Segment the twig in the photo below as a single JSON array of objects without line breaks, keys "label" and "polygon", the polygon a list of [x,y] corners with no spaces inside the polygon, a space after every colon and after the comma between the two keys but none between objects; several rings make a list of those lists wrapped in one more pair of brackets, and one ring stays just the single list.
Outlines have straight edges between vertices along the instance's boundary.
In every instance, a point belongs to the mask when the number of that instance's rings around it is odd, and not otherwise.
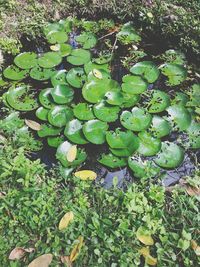
[{"label": "twig", "polygon": [[117,30],[114,31],[109,33],[99,38],[98,40],[100,40],[108,36],[113,35],[116,31]]}]

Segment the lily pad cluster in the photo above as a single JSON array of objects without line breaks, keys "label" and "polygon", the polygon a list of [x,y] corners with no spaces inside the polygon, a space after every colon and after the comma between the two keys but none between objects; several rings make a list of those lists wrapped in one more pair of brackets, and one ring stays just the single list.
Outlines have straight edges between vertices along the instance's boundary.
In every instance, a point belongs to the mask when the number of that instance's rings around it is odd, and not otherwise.
[{"label": "lily pad cluster", "polygon": [[[99,145],[106,144],[107,153],[100,155],[98,162],[110,168],[116,168],[128,166],[133,172],[136,177],[154,176],[158,173],[160,168],[172,169],[178,167],[184,160],[184,148],[176,142],[167,141],[167,137],[173,132],[184,133],[188,138],[189,148],[194,149],[200,148],[200,125],[195,118],[199,110],[197,98],[199,94],[199,85],[194,85],[188,93],[178,92],[172,97],[166,88],[161,88],[156,85],[159,80],[168,78],[168,84],[173,86],[178,85],[186,79],[187,73],[185,66],[174,63],[165,63],[160,66],[150,60],[143,60],[129,67],[121,82],[113,79],[111,65],[113,55],[96,56],[94,47],[98,46],[98,34],[86,30],[74,32],[73,24],[71,20],[62,21],[47,25],[44,32],[51,51],[38,54],[34,52],[25,52],[15,56],[13,65],[7,67],[3,72],[4,79],[14,81],[3,97],[4,103],[11,108],[25,112],[35,110],[36,119],[41,123],[38,136],[46,139],[49,145],[57,149],[56,156],[64,168],[75,168],[85,161],[87,157],[87,144]],[[141,42],[141,38],[130,23],[122,26],[116,34],[117,40],[125,44]],[[38,81],[43,85],[43,89],[39,90],[30,86],[30,79]],[[73,160],[69,160],[71,154],[73,150]]]}]

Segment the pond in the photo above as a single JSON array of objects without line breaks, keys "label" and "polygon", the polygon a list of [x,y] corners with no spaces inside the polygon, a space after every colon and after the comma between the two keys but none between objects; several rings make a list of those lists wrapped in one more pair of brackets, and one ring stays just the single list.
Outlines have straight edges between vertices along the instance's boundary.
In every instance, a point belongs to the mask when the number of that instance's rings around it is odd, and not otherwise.
[{"label": "pond", "polygon": [[180,178],[190,175],[195,168],[200,146],[199,99],[200,86],[193,76],[189,77],[187,70],[187,63],[183,54],[174,50],[169,50],[161,54],[155,54],[156,46],[153,55],[146,47],[141,38],[142,34],[137,32],[131,23],[119,25],[100,26],[91,21],[75,21],[67,19],[54,23],[50,23],[44,30],[44,40],[33,42],[24,42],[24,52],[14,58],[14,63],[8,60],[9,66],[4,69],[2,82],[10,89],[3,95],[4,103],[7,107],[20,111],[22,118],[26,119],[26,124],[43,143],[43,149],[32,154],[32,158],[40,158],[49,168],[60,160],[64,173],[81,169],[93,170],[97,174],[97,178],[107,189],[112,186],[114,177],[118,178],[118,186],[123,187],[128,182],[151,178],[158,182],[162,176],[162,184],[168,186],[177,182]]}]

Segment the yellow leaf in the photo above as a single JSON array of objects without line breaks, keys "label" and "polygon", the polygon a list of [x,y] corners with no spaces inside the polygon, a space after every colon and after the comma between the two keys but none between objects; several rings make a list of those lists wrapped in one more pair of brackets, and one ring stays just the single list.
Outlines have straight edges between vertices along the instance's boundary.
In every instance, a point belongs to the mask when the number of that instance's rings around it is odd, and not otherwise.
[{"label": "yellow leaf", "polygon": [[71,262],[75,261],[79,254],[82,246],[83,246],[83,237],[81,236],[79,236],[77,241],[78,241],[77,245],[76,243],[72,250],[70,256],[70,260]]},{"label": "yellow leaf", "polygon": [[197,256],[200,256],[200,246],[198,246],[197,242],[195,240],[191,240],[191,246]]},{"label": "yellow leaf", "polygon": [[80,178],[82,180],[95,180],[97,176],[98,175],[94,172],[90,170],[81,170],[83,171],[79,171],[74,173],[75,177]]},{"label": "yellow leaf", "polygon": [[149,247],[142,247],[139,251],[139,253],[143,255],[145,257],[147,257],[150,253]]},{"label": "yellow leaf", "polygon": [[17,247],[15,248],[11,251],[11,252],[9,256],[9,260],[13,260],[20,259],[25,256],[26,251],[28,253],[30,253],[34,251],[34,248],[28,248],[26,249],[21,247]]},{"label": "yellow leaf", "polygon": [[25,124],[30,128],[36,131],[39,131],[41,129],[41,125],[38,123],[32,120],[25,119]]},{"label": "yellow leaf", "polygon": [[77,154],[77,147],[78,146],[75,145],[71,146],[67,153],[67,159],[69,162],[73,162],[76,158]]},{"label": "yellow leaf", "polygon": [[149,256],[145,257],[145,262],[150,265],[153,266],[155,266],[157,263],[157,259],[151,256],[151,255],[147,255]]},{"label": "yellow leaf", "polygon": [[50,49],[53,51],[59,51],[60,50],[60,46],[61,45],[58,44],[50,46]]},{"label": "yellow leaf", "polygon": [[150,234],[148,233],[148,229],[147,231],[144,227],[140,226],[142,227],[139,227],[136,233],[136,236],[138,240],[144,244],[149,246],[154,244],[154,241]]},{"label": "yellow leaf", "polygon": [[42,255],[33,260],[28,266],[29,267],[48,267],[52,261],[53,257],[53,255],[51,254],[46,254]]},{"label": "yellow leaf", "polygon": [[61,230],[65,229],[74,218],[74,215],[72,211],[68,212],[62,217],[62,218],[59,223],[59,230]]},{"label": "yellow leaf", "polygon": [[93,72],[94,76],[99,79],[102,79],[103,77],[101,71],[100,71],[96,69],[94,69]]}]

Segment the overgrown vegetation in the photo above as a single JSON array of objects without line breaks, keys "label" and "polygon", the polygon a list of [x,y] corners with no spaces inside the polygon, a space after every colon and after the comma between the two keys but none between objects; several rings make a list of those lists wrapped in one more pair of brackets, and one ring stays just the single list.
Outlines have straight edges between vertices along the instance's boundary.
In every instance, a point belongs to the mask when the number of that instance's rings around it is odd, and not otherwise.
[{"label": "overgrown vegetation", "polygon": [[[166,193],[163,187],[152,184],[149,180],[143,183],[128,185],[128,190],[124,192],[116,187],[116,180],[112,190],[107,190],[90,181],[82,181],[75,177],[62,178],[58,168],[51,171],[46,171],[44,166],[39,160],[33,161],[27,157],[27,147],[21,143],[16,146],[16,141],[12,139],[14,132],[8,137],[7,132],[7,127],[3,126],[1,132],[0,167],[1,189],[1,207],[0,211],[1,217],[0,260],[1,266],[25,266],[38,256],[47,253],[53,253],[53,259],[51,266],[70,266],[69,262],[65,265],[61,261],[61,256],[69,256],[79,236],[83,237],[84,243],[77,258],[72,265],[81,267],[86,266],[98,267],[113,266],[144,266],[144,261],[154,265],[157,260],[157,266],[189,266],[199,266],[199,247],[194,249],[194,242],[200,243],[198,230],[199,222],[199,198],[195,195],[189,197],[184,188],[174,189],[172,193]],[[8,259],[10,253],[15,247],[34,248],[33,252],[25,254],[21,260],[13,261]],[[64,214],[69,211],[73,212],[74,218],[67,228],[61,231],[58,228],[59,222]],[[146,257],[143,249],[149,247],[144,244],[148,241],[141,239],[138,229],[142,230],[144,235],[153,240],[150,246],[150,256]],[[191,181],[197,189],[199,185],[199,172]],[[62,258],[65,262],[69,258]],[[15,148],[20,146],[20,150]]]}]

